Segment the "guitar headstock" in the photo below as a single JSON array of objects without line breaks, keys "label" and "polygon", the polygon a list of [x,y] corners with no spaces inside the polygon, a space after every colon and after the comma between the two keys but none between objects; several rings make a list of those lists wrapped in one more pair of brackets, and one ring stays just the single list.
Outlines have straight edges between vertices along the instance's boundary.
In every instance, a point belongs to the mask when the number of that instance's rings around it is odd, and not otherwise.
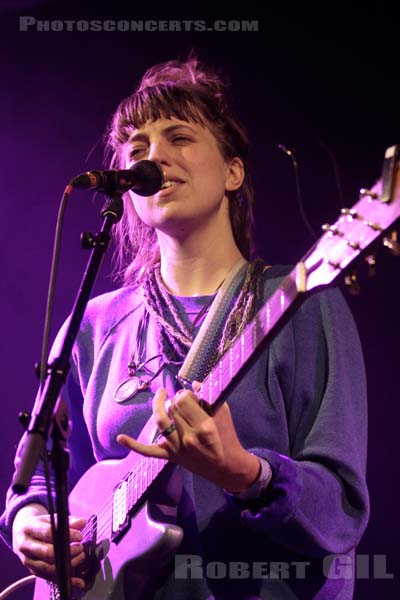
[{"label": "guitar headstock", "polygon": [[[335,223],[323,226],[325,232],[310,251],[302,259],[300,272],[299,291],[309,291],[319,286],[329,284],[333,281],[368,248],[392,226],[400,216],[400,168],[399,163],[400,145],[388,147],[385,154],[382,177],[371,189],[360,189],[360,199],[352,208],[343,210]],[[399,249],[395,239],[385,238],[384,243],[393,250]]]}]

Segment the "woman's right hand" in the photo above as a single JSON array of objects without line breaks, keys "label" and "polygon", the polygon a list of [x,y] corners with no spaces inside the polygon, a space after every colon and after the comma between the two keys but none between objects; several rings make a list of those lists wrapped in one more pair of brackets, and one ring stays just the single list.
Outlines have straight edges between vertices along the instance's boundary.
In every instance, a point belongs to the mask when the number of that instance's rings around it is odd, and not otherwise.
[{"label": "woman's right hand", "polygon": [[[14,519],[13,528],[13,549],[24,565],[36,576],[52,581],[56,581],[56,571],[54,550],[52,539],[50,516],[41,504],[30,504],[21,508]],[[71,567],[74,568],[84,560],[85,556],[83,549],[81,530],[87,522],[85,518],[79,518],[69,516],[70,528],[70,541]],[[72,577],[72,586],[83,590],[86,584],[82,578]]]}]

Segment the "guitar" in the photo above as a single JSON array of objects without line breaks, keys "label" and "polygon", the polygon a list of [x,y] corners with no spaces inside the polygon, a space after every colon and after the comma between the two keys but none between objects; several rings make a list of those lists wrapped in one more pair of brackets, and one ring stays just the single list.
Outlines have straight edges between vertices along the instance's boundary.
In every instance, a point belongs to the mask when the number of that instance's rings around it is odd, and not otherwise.
[{"label": "guitar", "polygon": [[[180,493],[179,472],[167,460],[143,457],[131,452],[125,459],[102,461],[89,469],[71,492],[69,503],[71,514],[87,517],[88,522],[83,531],[86,559],[77,574],[85,579],[88,588],[83,592],[75,592],[73,599],[100,600],[124,597],[122,590],[129,576],[130,598],[141,598],[152,573],[168,561],[180,545],[183,535],[175,520]],[[371,190],[361,190],[359,201],[350,209],[343,209],[335,224],[323,226],[325,232],[284,280],[202,383],[198,393],[209,413],[214,412],[226,398],[227,393],[246,362],[274,336],[287,318],[312,291],[331,284],[362,254],[381,238],[393,252],[400,254],[400,247],[394,238],[383,236],[400,216],[400,170],[398,162],[400,146],[392,146],[386,150],[381,180]],[[59,598],[58,586],[38,578],[35,587],[34,600]],[[146,443],[157,441],[161,437],[151,417],[139,436],[139,441]],[[163,490],[164,497],[153,496],[156,490]]]}]

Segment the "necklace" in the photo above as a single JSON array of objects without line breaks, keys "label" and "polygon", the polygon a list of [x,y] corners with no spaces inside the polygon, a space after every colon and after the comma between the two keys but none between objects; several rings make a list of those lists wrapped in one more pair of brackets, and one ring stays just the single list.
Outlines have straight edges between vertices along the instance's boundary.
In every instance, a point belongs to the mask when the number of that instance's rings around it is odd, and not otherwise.
[{"label": "necklace", "polygon": [[[163,358],[161,353],[142,361],[145,348],[145,334],[147,329],[149,318],[149,313],[146,308],[139,324],[136,339],[136,351],[134,350],[128,363],[128,378],[124,379],[116,388],[113,393],[113,398],[117,403],[122,404],[135,397],[137,393],[148,389],[155,378],[167,367],[172,364],[176,365],[182,362],[163,360],[156,371],[152,373],[147,365],[156,359]],[[197,324],[207,311],[214,300],[215,293],[200,309],[188,330],[192,337]],[[147,376],[145,379],[136,374],[144,369]]]},{"label": "necklace", "polygon": [[[158,354],[146,360],[140,360],[143,355],[145,338],[145,332],[148,322],[149,314],[146,309],[139,323],[136,339],[136,347],[137,351],[134,350],[128,363],[128,373],[129,377],[123,380],[116,388],[113,393],[114,400],[118,403],[124,403],[131,399],[139,392],[148,389],[152,381],[157,377],[164,367],[164,362],[160,365],[156,372],[152,374],[147,365],[162,355]],[[137,372],[143,370],[151,376],[145,380],[137,376]]]}]

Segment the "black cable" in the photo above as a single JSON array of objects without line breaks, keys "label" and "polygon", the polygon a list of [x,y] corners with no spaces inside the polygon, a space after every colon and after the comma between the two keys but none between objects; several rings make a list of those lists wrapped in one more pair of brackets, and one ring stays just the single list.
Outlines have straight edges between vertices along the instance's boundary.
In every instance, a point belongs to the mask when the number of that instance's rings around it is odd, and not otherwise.
[{"label": "black cable", "polygon": [[343,196],[343,192],[340,175],[338,164],[336,159],[332,151],[326,143],[322,141],[318,141],[319,145],[325,150],[330,158],[332,164],[337,193],[338,195],[340,209],[345,206]]},{"label": "black cable", "polygon": [[[40,366],[40,390],[42,390],[47,375],[48,367],[48,351],[54,300],[55,287],[57,276],[64,216],[69,196],[72,191],[72,187],[68,184],[64,192],[61,200],[57,218],[52,257],[46,306]],[[46,488],[52,535],[52,539],[56,540],[56,532],[55,513],[48,460],[47,449],[45,448],[42,454],[42,459],[44,467],[44,472]],[[57,567],[57,572],[59,572],[59,566],[61,558],[58,554],[58,546],[54,543],[55,559]]]},{"label": "black cable", "polygon": [[291,159],[293,167],[295,179],[296,190],[296,194],[297,202],[300,214],[303,221],[312,237],[316,240],[319,236],[317,235],[307,217],[304,207],[301,191],[299,177],[299,171],[298,164],[293,152],[286,147],[282,144],[278,144],[278,148]]},{"label": "black cable", "polygon": [[46,307],[44,329],[43,334],[41,355],[40,368],[40,389],[42,389],[47,374],[48,364],[48,350],[54,299],[55,287],[58,269],[58,264],[60,251],[62,230],[65,210],[69,196],[73,188],[69,184],[65,190],[61,200],[57,220],[53,247],[53,251]]}]

